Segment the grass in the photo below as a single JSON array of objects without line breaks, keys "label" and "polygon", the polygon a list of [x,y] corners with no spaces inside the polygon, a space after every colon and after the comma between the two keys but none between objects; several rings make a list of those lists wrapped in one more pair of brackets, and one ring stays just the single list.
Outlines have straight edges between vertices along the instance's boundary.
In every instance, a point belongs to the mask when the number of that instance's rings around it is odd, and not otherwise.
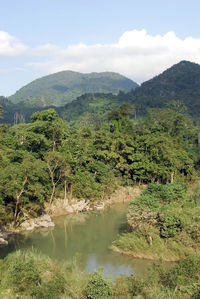
[{"label": "grass", "polygon": [[64,299],[93,299],[97,298],[122,299],[140,298],[157,299],[165,298],[180,299],[184,298],[191,299],[199,299],[200,289],[200,283],[198,278],[200,274],[199,270],[200,266],[200,258],[196,256],[191,256],[169,268],[160,261],[152,265],[143,277],[136,277],[132,274],[131,276],[120,276],[114,281],[109,281],[104,278],[101,271],[97,271],[93,273],[82,272],[79,268],[79,261],[77,257],[63,265],[34,250],[30,250],[22,251],[20,250],[7,256],[4,260],[0,262],[0,298],[7,299],[12,299],[16,298],[25,299],[52,299],[57,298]]},{"label": "grass", "polygon": [[89,274],[81,272],[77,267],[75,259],[69,263],[61,265],[55,261],[53,261],[48,257],[34,250],[29,250],[23,251],[19,250],[7,256],[3,261],[0,268],[1,273],[0,288],[0,298],[16,298],[16,296],[22,298],[43,298],[47,299],[60,298],[82,298],[82,293],[88,281]]}]

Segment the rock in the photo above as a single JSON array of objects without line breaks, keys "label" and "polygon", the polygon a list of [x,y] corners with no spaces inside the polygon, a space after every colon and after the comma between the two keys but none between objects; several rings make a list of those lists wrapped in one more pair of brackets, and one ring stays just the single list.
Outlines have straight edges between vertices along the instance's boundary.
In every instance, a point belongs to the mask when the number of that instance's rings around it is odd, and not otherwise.
[{"label": "rock", "polygon": [[105,207],[105,203],[103,202],[99,202],[95,204],[94,209],[99,210],[103,210]]},{"label": "rock", "polygon": [[72,211],[74,212],[78,212],[87,211],[89,208],[89,201],[81,200],[82,201],[73,202],[75,203],[71,204]]},{"label": "rock", "polygon": [[4,227],[0,227],[0,246],[3,245],[8,245],[8,241],[6,239],[12,234],[14,233],[11,231],[6,230]]},{"label": "rock", "polygon": [[73,213],[74,211],[72,207],[68,205],[67,207],[66,205],[66,212],[69,213]]},{"label": "rock", "polygon": [[7,241],[2,238],[0,238],[0,245],[8,245],[8,241]]},{"label": "rock", "polygon": [[54,227],[55,225],[52,221],[50,216],[48,214],[44,214],[40,216],[40,217],[32,219],[27,220],[22,223],[21,226],[24,230],[32,230],[36,228],[42,227],[46,228],[50,227]]}]

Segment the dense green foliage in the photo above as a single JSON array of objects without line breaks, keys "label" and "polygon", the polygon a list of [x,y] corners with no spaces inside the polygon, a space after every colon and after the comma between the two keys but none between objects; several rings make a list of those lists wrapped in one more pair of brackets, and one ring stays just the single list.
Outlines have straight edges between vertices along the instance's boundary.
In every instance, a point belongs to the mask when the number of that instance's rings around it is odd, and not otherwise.
[{"label": "dense green foliage", "polygon": [[111,296],[112,292],[112,289],[111,284],[108,280],[107,282],[100,271],[99,272],[95,271],[92,275],[86,287],[86,295],[88,299],[99,299],[103,298],[107,299]]},{"label": "dense green foliage", "polygon": [[[11,127],[4,124],[0,126],[0,175],[1,179],[0,196],[0,218],[2,224],[12,220],[17,224],[28,214],[33,216],[41,213],[45,202],[52,203],[55,197],[65,198],[68,193],[70,198],[75,197],[87,199],[91,201],[102,200],[119,185],[130,185],[155,182],[166,183],[174,180],[189,181],[193,178],[199,161],[198,154],[197,129],[185,115],[170,108],[160,109],[158,114],[158,110],[151,110],[143,122],[133,122],[129,116],[134,113],[134,107],[129,104],[122,104],[120,108],[109,112],[106,123],[100,124],[93,129],[87,128],[79,129],[69,128],[53,109],[36,112],[31,116],[31,123],[15,125]],[[167,197],[170,202],[170,190]]]},{"label": "dense green foliage", "polygon": [[60,106],[55,109],[61,117],[66,120],[72,125],[90,127],[94,127],[97,122],[105,121],[108,112],[118,108],[124,103],[128,103],[135,106],[134,118],[142,117],[147,114],[148,109],[167,107],[170,102],[174,101],[173,109],[179,112],[184,112],[182,104],[183,102],[187,108],[189,113],[197,123],[200,109],[199,103],[200,93],[199,87],[200,79],[200,65],[186,61],[183,61],[173,66],[161,74],[150,80],[145,82],[140,86],[135,88],[135,83],[115,73],[94,73],[85,75],[72,72],[63,72],[51,75],[34,81],[21,89],[13,96],[8,99],[0,96],[0,103],[3,107],[4,111],[2,122],[13,124],[30,121],[30,117],[33,112],[48,109],[49,105]]},{"label": "dense green foliage", "polygon": [[200,109],[200,101],[199,103],[200,95],[200,67],[198,64],[192,63],[188,61],[181,61],[181,62],[173,66],[154,78],[145,82],[139,87],[133,91],[126,95],[132,96],[132,100],[136,107],[138,115],[143,115],[148,108],[163,107],[169,102],[173,100],[181,100],[187,107],[190,114],[194,117],[199,117]]},{"label": "dense green foliage", "polygon": [[[172,261],[185,260],[167,270],[159,263],[152,268],[146,278],[141,279],[133,276],[118,278],[114,284],[105,279],[102,273],[97,271],[91,274],[83,273],[73,264],[60,267],[45,257],[28,252],[18,252],[7,257],[0,265],[0,295],[4,298],[29,298],[194,298],[200,298],[199,270],[200,240],[200,183],[194,183],[198,175],[200,161],[199,156],[199,129],[188,116],[184,103],[188,106],[190,115],[198,116],[200,110],[198,105],[200,69],[198,65],[183,61],[128,94],[121,92],[117,95],[98,93],[88,93],[62,108],[43,110],[47,103],[45,95],[51,104],[53,96],[57,105],[67,98],[67,93],[74,83],[74,77],[79,76],[78,84],[82,85],[84,80],[87,86],[92,80],[95,91],[104,92],[100,87],[98,79],[109,93],[111,84],[119,92],[119,81],[128,86],[129,82],[115,74],[104,73],[105,78],[98,74],[82,75],[70,72],[71,80],[67,87],[61,79],[63,72],[57,74],[57,80],[53,75],[42,78],[43,86],[48,92],[40,97],[34,89],[37,85],[37,80],[27,87],[33,88],[34,97],[14,105],[5,98],[0,97],[0,118],[8,119],[13,126],[0,124],[0,225],[20,225],[25,219],[39,215],[43,212],[46,203],[52,204],[57,197],[70,201],[74,197],[88,200],[92,206],[95,201],[102,201],[108,197],[113,190],[122,185],[148,184],[147,188],[130,206],[127,217],[131,231],[121,236],[113,245],[113,249],[136,257]],[[24,91],[26,97],[26,88],[18,92],[19,97],[16,102],[20,101]],[[191,182],[195,184],[188,193],[188,186]],[[30,123],[25,124],[24,116],[30,119]],[[74,94],[81,91],[77,84]],[[147,114],[142,119],[137,116]],[[183,100],[174,102],[174,98]],[[68,119],[68,124],[62,119]]]},{"label": "dense green foliage", "polygon": [[108,111],[112,111],[114,109],[119,108],[120,102],[117,96],[112,94],[95,93],[91,94],[85,94],[70,103],[67,104],[63,107],[57,108],[58,113],[61,117],[69,122],[74,123],[82,127],[90,127],[95,126],[97,121],[105,121]]},{"label": "dense green foliage", "polygon": [[47,299],[66,298],[81,298],[89,276],[86,272],[84,274],[77,270],[76,261],[69,262],[62,266],[57,263],[52,261],[48,257],[33,251],[18,251],[9,255],[8,255],[0,266],[0,294],[1,298],[16,298],[15,295],[21,298],[43,298]]},{"label": "dense green foliage", "polygon": [[52,105],[57,106],[61,106],[74,100],[83,94],[88,93],[100,92],[101,93],[113,93],[117,94],[120,90],[125,91],[129,91],[137,86],[137,84],[131,80],[119,74],[110,72],[96,73],[84,74],[76,72],[70,71],[63,71],[43,77],[36,80],[23,87],[8,99],[14,103],[18,103],[25,100],[30,99],[39,99],[43,106],[48,106]]},{"label": "dense green foliage", "polygon": [[8,255],[0,264],[0,297],[12,299],[17,298],[53,298],[64,298],[69,299],[77,298],[81,299],[109,298],[116,299],[147,298],[151,299],[156,298],[183,299],[181,298],[194,299],[198,299],[200,295],[199,271],[200,263],[199,257],[192,256],[187,258],[178,264],[168,267],[159,262],[150,267],[146,275],[142,278],[133,276],[122,276],[112,281],[105,279],[100,271],[96,271],[90,274],[86,272],[81,271],[76,260],[61,265],[45,256],[33,251],[18,251]]},{"label": "dense green foliage", "polygon": [[185,186],[179,183],[171,183],[165,185],[153,184],[149,185],[137,199],[131,203],[127,216],[132,232],[123,235],[119,240],[114,243],[114,249],[119,248],[121,251],[126,252],[135,256],[140,256],[155,259],[162,258],[165,260],[177,260],[182,259],[191,254],[200,254],[199,247],[200,237],[200,225],[198,216],[200,212],[199,206],[195,201],[193,197],[196,187],[191,195],[186,195],[186,190]]},{"label": "dense green foliage", "polygon": [[0,105],[1,105],[3,109],[2,118],[0,118],[0,123],[7,123],[13,125],[21,123],[25,123],[30,122],[30,118],[33,113],[39,111],[50,108],[52,107],[47,107],[47,105],[44,109],[44,103],[41,102],[39,98],[32,99],[28,99],[15,104],[6,98],[2,96],[0,96]]}]

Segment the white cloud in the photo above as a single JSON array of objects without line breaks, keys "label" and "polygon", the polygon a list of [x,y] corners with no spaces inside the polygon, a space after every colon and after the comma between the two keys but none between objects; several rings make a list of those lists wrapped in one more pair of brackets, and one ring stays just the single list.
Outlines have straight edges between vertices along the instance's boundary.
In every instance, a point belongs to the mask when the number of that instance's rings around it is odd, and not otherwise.
[{"label": "white cloud", "polygon": [[16,56],[22,54],[29,48],[22,43],[16,38],[10,35],[6,32],[2,31],[0,31],[0,56]]},{"label": "white cloud", "polygon": [[[124,32],[117,42],[113,44],[99,44],[89,45],[82,43],[65,47],[61,47],[51,44],[40,45],[34,48],[29,48],[15,38],[4,32],[0,31],[0,55],[18,55],[24,53],[29,62],[25,67],[33,68],[38,71],[38,76],[65,70],[72,70],[82,72],[94,72],[111,71],[118,72],[140,83],[151,78],[165,70],[165,69],[182,60],[188,60],[194,62],[200,63],[200,38],[196,38],[188,37],[184,39],[178,38],[174,32],[169,32],[163,35],[150,35],[144,30],[133,30]],[[32,56],[34,59],[30,62]]]},{"label": "white cloud", "polygon": [[146,30],[134,30],[130,31],[127,31],[122,35],[117,43],[104,45],[100,44],[92,45],[87,45],[82,43],[75,45],[71,45],[65,48],[57,47],[50,44],[38,47],[32,50],[32,55],[34,55],[46,57],[46,62],[34,63],[28,64],[35,67],[44,74],[51,73],[63,70],[71,70],[83,72],[102,71],[113,71],[118,72],[127,76],[138,82],[142,82],[158,74],[174,64],[182,60],[189,60],[195,62],[200,63],[200,39],[190,37],[183,39],[178,38],[174,32],[169,32],[164,35],[158,35],[152,36],[147,34]]}]

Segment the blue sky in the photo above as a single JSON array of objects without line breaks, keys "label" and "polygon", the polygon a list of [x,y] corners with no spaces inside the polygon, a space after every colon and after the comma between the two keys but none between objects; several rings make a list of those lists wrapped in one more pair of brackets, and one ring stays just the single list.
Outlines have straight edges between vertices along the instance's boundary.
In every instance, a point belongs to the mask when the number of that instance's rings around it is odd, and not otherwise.
[{"label": "blue sky", "polygon": [[69,69],[82,72],[103,71],[116,71],[140,83],[148,79],[181,60],[185,59],[200,63],[200,20],[199,16],[200,8],[200,1],[196,0],[166,0],[142,0],[138,1],[130,0],[109,0],[105,1],[77,0],[71,1],[65,0],[0,0],[1,13],[0,24],[0,95],[8,96],[24,85],[37,78],[54,72]]}]

